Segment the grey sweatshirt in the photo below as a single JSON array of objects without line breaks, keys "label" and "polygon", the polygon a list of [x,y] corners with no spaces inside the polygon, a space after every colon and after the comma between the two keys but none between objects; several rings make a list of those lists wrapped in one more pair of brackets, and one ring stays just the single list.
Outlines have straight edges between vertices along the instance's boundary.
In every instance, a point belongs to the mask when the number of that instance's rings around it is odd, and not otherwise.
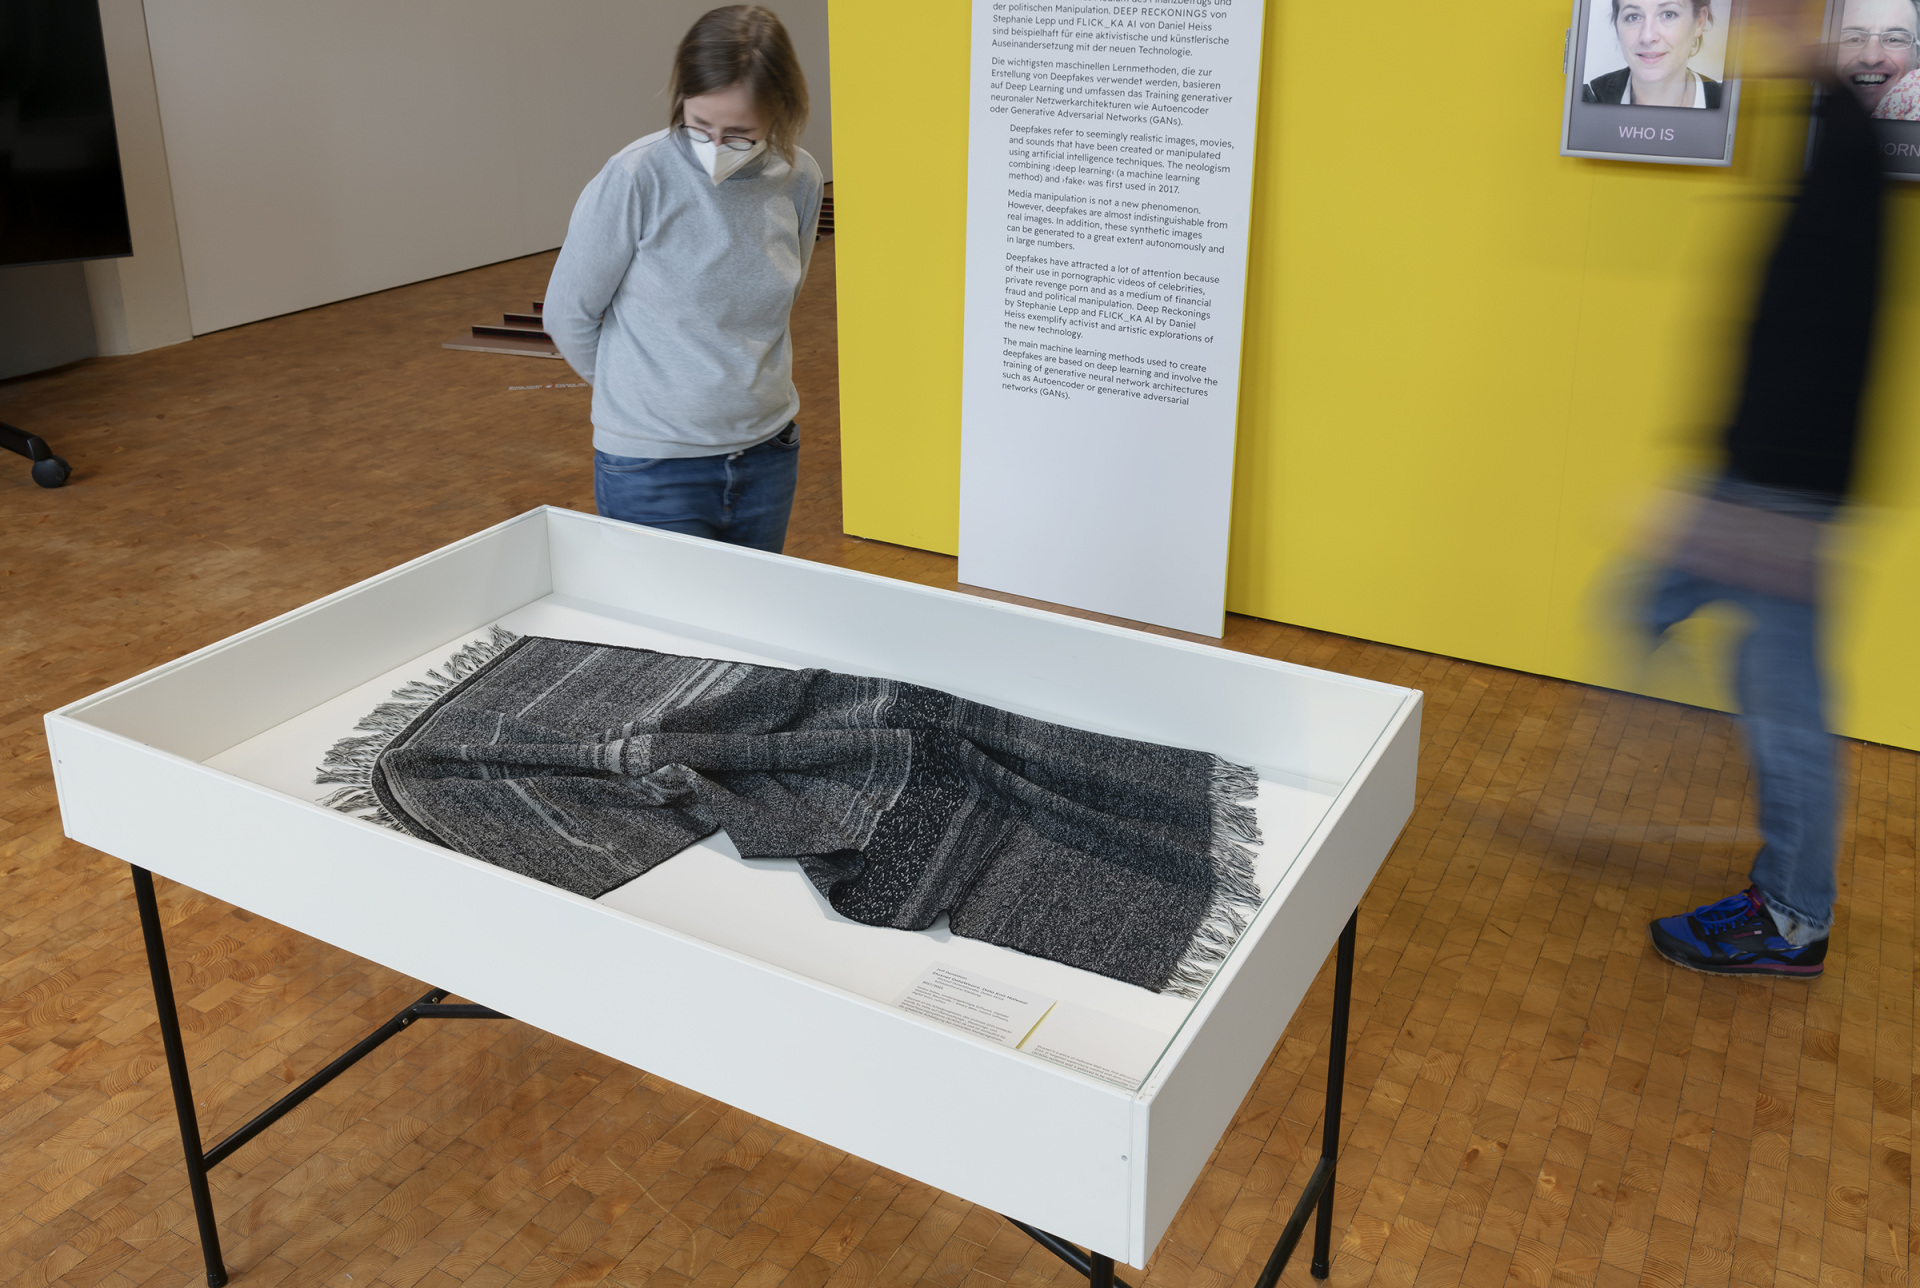
[{"label": "grey sweatshirt", "polygon": [[693,457],[736,452],[772,438],[795,417],[800,403],[793,382],[789,317],[811,259],[822,192],[821,172],[811,155],[799,150],[792,165],[768,151],[716,186],[679,130],[665,130],[638,140],[612,157],[579,197],[545,296],[544,325],[564,357],[592,387],[593,447],[609,454],[633,457]]}]

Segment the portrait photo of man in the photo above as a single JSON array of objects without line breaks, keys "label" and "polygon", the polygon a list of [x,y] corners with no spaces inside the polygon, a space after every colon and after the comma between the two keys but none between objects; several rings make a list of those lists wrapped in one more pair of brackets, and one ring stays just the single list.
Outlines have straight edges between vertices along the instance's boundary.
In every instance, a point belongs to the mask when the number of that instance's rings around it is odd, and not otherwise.
[{"label": "portrait photo of man", "polygon": [[1920,51],[1915,46],[1920,37],[1920,9],[1915,0],[1841,0],[1839,30],[1833,43],[1839,80],[1852,90],[1872,115],[1881,120],[1920,120]]}]

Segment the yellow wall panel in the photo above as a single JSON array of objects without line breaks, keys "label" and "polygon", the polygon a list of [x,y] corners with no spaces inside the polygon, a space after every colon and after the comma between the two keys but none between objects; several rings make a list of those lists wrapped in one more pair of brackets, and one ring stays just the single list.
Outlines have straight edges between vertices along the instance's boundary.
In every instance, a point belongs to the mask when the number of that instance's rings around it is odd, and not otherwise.
[{"label": "yellow wall panel", "polygon": [[908,4],[875,0],[831,0],[830,21],[835,127],[835,191],[845,531],[852,534],[953,554],[958,544],[959,419],[964,273],[970,4],[963,0],[921,0]]},{"label": "yellow wall panel", "polygon": [[[1474,660],[1714,705],[1728,703],[1725,659],[1740,624],[1732,613],[1709,614],[1650,659],[1623,623],[1639,545],[1662,490],[1704,463],[1727,402],[1756,273],[1805,151],[1805,90],[1777,83],[1747,86],[1732,169],[1585,161],[1557,156],[1566,7],[1547,2],[1460,30],[1457,15],[1437,8],[1395,10],[1396,48],[1462,51],[1419,74],[1383,79],[1355,71],[1352,9],[1269,4],[1229,569],[1229,609]],[[952,552],[957,495],[968,11],[966,0],[883,8],[876,0],[833,0],[835,119],[841,214],[841,339],[848,531]],[[1844,533],[1832,615],[1841,729],[1874,740],[1920,747],[1920,670],[1909,661],[1920,626],[1920,527],[1907,500],[1920,491],[1920,445],[1911,444],[1920,387],[1920,247],[1896,255],[1879,385],[1870,499]],[[904,96],[923,107],[911,160],[885,145]],[[1895,241],[1920,231],[1920,184],[1892,193]]]}]

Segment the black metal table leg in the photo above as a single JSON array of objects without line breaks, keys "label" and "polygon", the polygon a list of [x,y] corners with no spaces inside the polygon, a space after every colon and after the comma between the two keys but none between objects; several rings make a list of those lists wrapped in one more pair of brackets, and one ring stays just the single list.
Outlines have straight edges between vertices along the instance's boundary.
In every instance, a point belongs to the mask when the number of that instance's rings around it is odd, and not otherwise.
[{"label": "black metal table leg", "polygon": [[1327,1182],[1319,1204],[1314,1254],[1310,1269],[1315,1278],[1329,1278],[1335,1178],[1340,1138],[1343,1089],[1348,1042],[1353,970],[1357,939],[1357,908],[1340,935],[1336,959],[1335,992],[1329,1060],[1322,1157],[1328,1166]]},{"label": "black metal table leg", "polygon": [[[152,873],[137,865],[130,865],[195,1211],[210,1288],[223,1288],[227,1281],[207,1177],[207,1171],[263,1132],[267,1127],[391,1037],[421,1018],[507,1018],[502,1013],[476,1004],[445,1004],[446,990],[434,988],[209,1151],[202,1145]],[[1274,1288],[1303,1233],[1309,1213],[1317,1214],[1312,1274],[1321,1280],[1329,1276],[1334,1188],[1357,931],[1357,910],[1341,933],[1338,943],[1322,1154],[1255,1287]],[[1009,1221],[1088,1278],[1089,1288],[1129,1288],[1116,1274],[1112,1257],[1078,1248],[1045,1231],[1009,1217]]]},{"label": "black metal table leg", "polygon": [[1128,1288],[1126,1282],[1115,1277],[1115,1263],[1111,1257],[1096,1253],[1083,1253],[1074,1245],[1048,1232],[1013,1218],[1006,1218],[1009,1222],[1088,1279],[1090,1288]]},{"label": "black metal table leg", "polygon": [[490,1008],[470,1003],[444,1003],[448,990],[434,988],[395,1015],[366,1038],[273,1103],[245,1125],[209,1149],[203,1148],[166,952],[163,932],[152,873],[140,866],[130,865],[152,980],[156,1006],[210,1288],[220,1288],[228,1282],[207,1177],[208,1172],[370,1052],[419,1019],[491,1019],[508,1017]]},{"label": "black metal table leg", "polygon": [[[1339,1141],[1354,962],[1357,940],[1357,909],[1339,935],[1336,956],[1334,995],[1322,1153],[1257,1282],[1256,1288],[1274,1288],[1305,1230],[1309,1218],[1317,1215],[1312,1273],[1318,1280],[1329,1277],[1335,1172]],[[1128,1288],[1124,1281],[1115,1278],[1113,1258],[1081,1250],[1055,1235],[1009,1217],[1009,1222],[1088,1279],[1090,1288]]]},{"label": "black metal table leg", "polygon": [[1357,930],[1357,909],[1341,932],[1337,948],[1325,1115],[1321,1156],[1255,1287],[1274,1288],[1303,1234],[1310,1213],[1317,1215],[1311,1273],[1318,1280],[1329,1277],[1335,1176],[1340,1135],[1341,1112]]},{"label": "black metal table leg", "polygon": [[221,1288],[227,1281],[208,1182],[206,1164],[167,959],[162,926],[151,872],[141,867],[130,865],[153,987],[160,1028],[186,1162],[189,1183],[210,1288]]}]

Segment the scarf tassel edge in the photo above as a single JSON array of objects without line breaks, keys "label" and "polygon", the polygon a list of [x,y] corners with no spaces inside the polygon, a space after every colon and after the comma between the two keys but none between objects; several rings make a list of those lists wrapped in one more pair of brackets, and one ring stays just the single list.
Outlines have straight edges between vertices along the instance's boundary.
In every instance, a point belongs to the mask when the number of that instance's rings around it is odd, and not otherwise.
[{"label": "scarf tassel edge", "polygon": [[1159,991],[1196,1001],[1222,966],[1260,908],[1263,896],[1256,879],[1254,848],[1263,842],[1256,811],[1247,803],[1258,794],[1259,777],[1253,768],[1215,759],[1209,788],[1213,827],[1209,858],[1216,880],[1213,897],[1186,950]]},{"label": "scarf tassel edge", "polygon": [[429,671],[424,678],[408,681],[355,725],[355,733],[339,740],[326,754],[314,780],[318,785],[340,785],[319,802],[324,806],[398,831],[399,824],[380,803],[372,785],[372,773],[379,758],[406,729],[440,699],[519,640],[519,635],[497,625],[490,627],[486,637],[472,641],[454,652],[440,667]]}]

